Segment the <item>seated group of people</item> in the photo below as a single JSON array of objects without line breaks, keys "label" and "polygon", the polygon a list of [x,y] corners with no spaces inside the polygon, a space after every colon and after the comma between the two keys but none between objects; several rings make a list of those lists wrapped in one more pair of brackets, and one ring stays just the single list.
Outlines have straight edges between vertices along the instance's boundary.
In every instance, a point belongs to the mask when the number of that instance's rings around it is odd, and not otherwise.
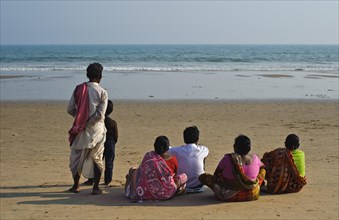
[{"label": "seated group of people", "polygon": [[234,153],[225,154],[219,163],[213,175],[204,172],[205,159],[209,153],[208,147],[204,146],[198,145],[199,135],[199,130],[195,125],[184,129],[184,139],[185,145],[178,147],[170,147],[169,139],[165,136],[157,137],[154,144],[154,151],[147,152],[138,168],[132,167],[126,176],[125,192],[125,196],[133,201],[154,200],[166,200],[171,198],[176,195],[188,193],[204,192],[204,184],[212,189],[216,198],[222,201],[249,201],[258,199],[260,191],[264,191],[268,193],[287,193],[300,191],[306,183],[305,170],[305,160],[304,153],[299,148],[299,139],[297,135],[293,134],[288,135],[285,142],[285,148],[279,148],[264,154],[263,158],[260,160],[256,154],[250,153],[251,147],[251,141],[246,135],[240,135],[235,139],[234,146]]}]

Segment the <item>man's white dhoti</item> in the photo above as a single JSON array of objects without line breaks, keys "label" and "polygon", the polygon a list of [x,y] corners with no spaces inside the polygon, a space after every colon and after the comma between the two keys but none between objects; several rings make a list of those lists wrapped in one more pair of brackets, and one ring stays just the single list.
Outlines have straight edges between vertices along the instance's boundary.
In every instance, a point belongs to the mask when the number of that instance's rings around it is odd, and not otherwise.
[{"label": "man's white dhoti", "polygon": [[[104,146],[106,134],[106,130],[104,122],[105,113],[107,106],[107,93],[104,89],[100,87],[98,83],[94,82],[87,82],[88,89],[89,101],[89,118],[83,131],[80,132],[75,138],[73,142],[71,147],[70,162],[69,166],[73,176],[74,176],[78,173],[80,177],[81,172],[85,177],[90,178],[94,178],[94,165],[95,163],[102,174],[104,169],[103,162],[103,158]],[[69,103],[67,111],[70,114],[74,116],[76,112],[76,107],[74,97],[74,93]]]},{"label": "man's white dhoti", "polygon": [[103,173],[104,167],[102,157],[103,159],[104,146],[105,140],[105,136],[103,136],[101,141],[97,143],[95,147],[94,148],[76,149],[72,146],[71,150],[70,159],[70,164],[69,166],[73,176],[78,173],[80,177],[81,173],[82,174],[87,178],[94,178],[94,164],[96,164],[101,173]]}]

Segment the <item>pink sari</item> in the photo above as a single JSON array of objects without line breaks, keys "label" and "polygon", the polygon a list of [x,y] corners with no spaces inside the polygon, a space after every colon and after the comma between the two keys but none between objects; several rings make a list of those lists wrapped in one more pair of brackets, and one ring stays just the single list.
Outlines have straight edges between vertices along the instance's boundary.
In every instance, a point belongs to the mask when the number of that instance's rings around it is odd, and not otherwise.
[{"label": "pink sari", "polygon": [[69,139],[70,145],[71,147],[75,138],[80,132],[84,130],[87,121],[89,117],[89,98],[87,84],[86,82],[77,86],[74,92],[74,98],[76,106],[76,114],[74,122],[72,128],[68,131],[69,135]]},{"label": "pink sari", "polygon": [[[126,183],[125,190],[125,195],[129,198],[135,201],[150,200],[165,200],[169,199],[175,195],[178,189],[175,183],[174,178],[171,174],[171,170],[163,158],[159,155],[153,151],[150,151],[144,156],[143,160],[138,169],[131,169]],[[187,176],[184,174],[179,176],[181,176],[183,180],[181,181],[184,185],[187,180]],[[133,179],[135,179],[135,183],[133,183]]]}]

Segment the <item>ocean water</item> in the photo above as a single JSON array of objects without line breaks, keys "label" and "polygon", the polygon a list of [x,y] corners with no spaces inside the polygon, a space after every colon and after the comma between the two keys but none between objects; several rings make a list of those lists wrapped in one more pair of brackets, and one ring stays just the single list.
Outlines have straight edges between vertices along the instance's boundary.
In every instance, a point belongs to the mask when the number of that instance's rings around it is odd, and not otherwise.
[{"label": "ocean water", "polygon": [[302,99],[317,98],[338,99],[339,56],[338,45],[1,45],[0,70],[1,100],[51,99],[56,100],[64,100],[69,98],[69,94],[76,84],[86,80],[85,73],[88,63],[99,62],[104,66],[104,76],[102,84],[115,99]]}]

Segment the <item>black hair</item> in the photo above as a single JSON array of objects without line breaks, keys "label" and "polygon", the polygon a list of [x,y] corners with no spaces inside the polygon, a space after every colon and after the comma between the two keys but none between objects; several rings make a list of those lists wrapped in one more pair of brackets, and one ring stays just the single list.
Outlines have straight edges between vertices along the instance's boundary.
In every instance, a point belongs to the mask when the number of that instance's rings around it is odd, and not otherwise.
[{"label": "black hair", "polygon": [[199,139],[199,131],[197,127],[198,126],[189,126],[191,127],[187,127],[184,131],[184,133],[183,131],[184,141],[186,144],[197,143]]},{"label": "black hair", "polygon": [[235,137],[234,148],[235,153],[236,153],[242,156],[248,154],[250,152],[251,148],[251,142],[250,138],[244,135],[239,135],[236,139]]},{"label": "black hair", "polygon": [[154,146],[155,152],[159,154],[160,155],[168,151],[169,149],[169,139],[165,136],[159,136],[155,139]]},{"label": "black hair", "polygon": [[285,143],[285,147],[290,150],[294,150],[298,148],[299,148],[300,144],[299,141],[299,137],[297,135],[293,134],[289,134],[286,138]]},{"label": "black hair", "polygon": [[103,66],[99,63],[94,63],[90,64],[87,68],[87,77],[90,79],[101,79],[102,77]]},{"label": "black hair", "polygon": [[106,110],[105,114],[106,116],[112,113],[113,109],[113,102],[112,101],[108,99],[107,107]]}]

